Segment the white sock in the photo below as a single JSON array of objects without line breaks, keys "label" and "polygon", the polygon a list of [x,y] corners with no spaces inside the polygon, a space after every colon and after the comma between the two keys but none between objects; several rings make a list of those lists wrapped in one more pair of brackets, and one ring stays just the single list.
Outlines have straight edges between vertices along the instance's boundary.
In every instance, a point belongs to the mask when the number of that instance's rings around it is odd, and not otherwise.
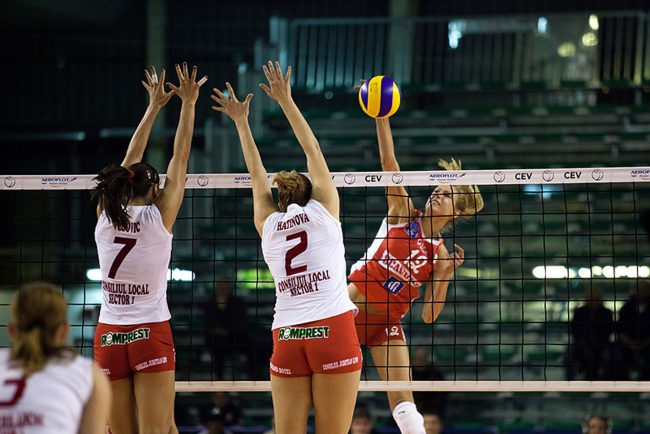
[{"label": "white sock", "polygon": [[393,412],[393,417],[397,424],[402,434],[425,434],[423,416],[418,412],[415,404],[408,401],[403,401],[396,406]]}]

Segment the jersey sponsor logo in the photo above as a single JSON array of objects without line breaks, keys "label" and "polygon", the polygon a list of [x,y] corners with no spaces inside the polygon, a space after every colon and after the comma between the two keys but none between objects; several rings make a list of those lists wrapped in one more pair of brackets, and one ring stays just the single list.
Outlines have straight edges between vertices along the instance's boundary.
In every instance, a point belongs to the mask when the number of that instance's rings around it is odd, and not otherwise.
[{"label": "jersey sponsor logo", "polygon": [[390,292],[394,294],[398,293],[404,288],[405,284],[405,283],[399,280],[394,276],[390,276],[383,284],[383,287]]},{"label": "jersey sponsor logo", "polygon": [[341,368],[359,363],[359,358],[360,357],[357,356],[353,357],[334,362],[330,363],[323,364],[323,370],[329,370]]},{"label": "jersey sponsor logo", "polygon": [[126,345],[136,341],[149,339],[150,333],[150,328],[142,328],[127,332],[109,332],[101,335],[101,347],[116,345]]},{"label": "jersey sponsor logo", "polygon": [[323,271],[318,271],[304,275],[298,275],[279,281],[277,285],[278,291],[283,292],[290,291],[291,297],[318,291],[319,290],[318,283],[331,279],[330,270],[321,270]]},{"label": "jersey sponsor logo", "polygon": [[291,375],[292,373],[290,368],[283,368],[275,366],[273,363],[270,363],[270,369],[274,372],[279,373],[277,374]]},{"label": "jersey sponsor logo", "polygon": [[278,340],[296,340],[319,339],[325,339],[329,338],[330,326],[315,326],[313,327],[288,327],[280,328],[278,332]]},{"label": "jersey sponsor logo", "polygon": [[140,371],[147,368],[160,365],[165,364],[168,362],[168,358],[165,356],[157,358],[147,361],[143,362],[134,366],[136,371]]},{"label": "jersey sponsor logo", "polygon": [[311,221],[306,213],[302,213],[296,215],[289,219],[285,221],[278,221],[276,230],[278,231],[287,230],[299,225],[309,222]]},{"label": "jersey sponsor logo", "polygon": [[411,221],[404,229],[408,235],[412,238],[417,238],[417,237],[419,233],[419,229],[420,227],[417,221]]}]

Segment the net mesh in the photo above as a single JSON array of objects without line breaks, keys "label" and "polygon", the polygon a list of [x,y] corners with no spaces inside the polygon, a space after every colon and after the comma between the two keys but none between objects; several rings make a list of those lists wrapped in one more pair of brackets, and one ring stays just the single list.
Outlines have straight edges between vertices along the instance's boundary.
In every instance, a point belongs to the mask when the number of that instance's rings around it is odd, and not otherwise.
[{"label": "net mesh", "polygon": [[[348,266],[362,256],[372,241],[387,211],[385,186],[405,185],[416,207],[422,208],[436,184],[479,184],[485,203],[484,211],[444,233],[448,251],[457,243],[465,249],[465,262],[451,280],[445,307],[435,324],[425,324],[421,318],[421,302],[417,300],[402,322],[411,354],[414,383],[380,382],[369,353],[364,353],[363,390],[411,389],[423,390],[647,390],[648,353],[625,351],[620,334],[643,338],[650,328],[639,315],[633,321],[620,315],[630,297],[638,297],[639,283],[650,278],[648,236],[641,215],[650,208],[650,168],[566,168],[487,171],[333,173],[341,199],[341,214]],[[178,390],[268,390],[268,359],[272,351],[271,330],[275,285],[262,257],[259,238],[253,227],[250,178],[247,174],[189,175],[186,194],[175,228],[168,293],[177,358]],[[9,212],[3,213],[0,261],[0,326],[5,328],[9,319],[9,302],[18,284],[41,278],[61,284],[70,303],[69,319],[72,327],[72,343],[84,355],[92,355],[92,340],[101,298],[97,255],[93,237],[96,215],[87,190],[93,186],[91,176],[0,176],[2,202]],[[603,309],[609,309],[612,321],[578,319],[578,308],[588,303],[595,293],[602,295]],[[579,340],[586,336],[594,360],[585,362]],[[1,333],[0,346],[8,346],[5,333]]]}]

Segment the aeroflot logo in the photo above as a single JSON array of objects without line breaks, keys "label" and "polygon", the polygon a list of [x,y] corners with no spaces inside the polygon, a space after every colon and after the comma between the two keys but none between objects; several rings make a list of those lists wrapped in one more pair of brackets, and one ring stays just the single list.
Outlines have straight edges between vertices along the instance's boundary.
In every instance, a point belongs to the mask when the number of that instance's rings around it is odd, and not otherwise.
[{"label": "aeroflot logo", "polygon": [[429,180],[432,181],[442,183],[447,183],[454,182],[459,179],[465,176],[467,173],[452,173],[440,172],[436,172],[429,175]]},{"label": "aeroflot logo", "polygon": [[64,186],[77,179],[77,177],[45,177],[41,178],[41,185],[60,186]]},{"label": "aeroflot logo", "polygon": [[299,328],[290,327],[280,328],[278,334],[278,340],[292,340],[315,339],[325,339],[329,338],[330,326],[315,326],[313,327],[297,327]]},{"label": "aeroflot logo", "polygon": [[236,184],[250,185],[251,183],[251,176],[249,175],[239,175],[233,177],[233,182]]},{"label": "aeroflot logo", "polygon": [[637,178],[637,177],[643,180],[650,180],[650,169],[635,169],[631,170],[630,175],[633,178]]}]

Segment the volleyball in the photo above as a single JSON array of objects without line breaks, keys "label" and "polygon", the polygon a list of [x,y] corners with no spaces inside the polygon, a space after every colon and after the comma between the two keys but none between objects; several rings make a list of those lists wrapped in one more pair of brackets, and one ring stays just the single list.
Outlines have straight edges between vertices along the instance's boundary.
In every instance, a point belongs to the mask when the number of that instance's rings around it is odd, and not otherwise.
[{"label": "volleyball", "polygon": [[395,114],[399,107],[401,99],[401,94],[399,88],[393,79],[387,76],[376,76],[364,82],[359,91],[359,102],[363,111],[369,116],[375,118],[386,118]]}]

